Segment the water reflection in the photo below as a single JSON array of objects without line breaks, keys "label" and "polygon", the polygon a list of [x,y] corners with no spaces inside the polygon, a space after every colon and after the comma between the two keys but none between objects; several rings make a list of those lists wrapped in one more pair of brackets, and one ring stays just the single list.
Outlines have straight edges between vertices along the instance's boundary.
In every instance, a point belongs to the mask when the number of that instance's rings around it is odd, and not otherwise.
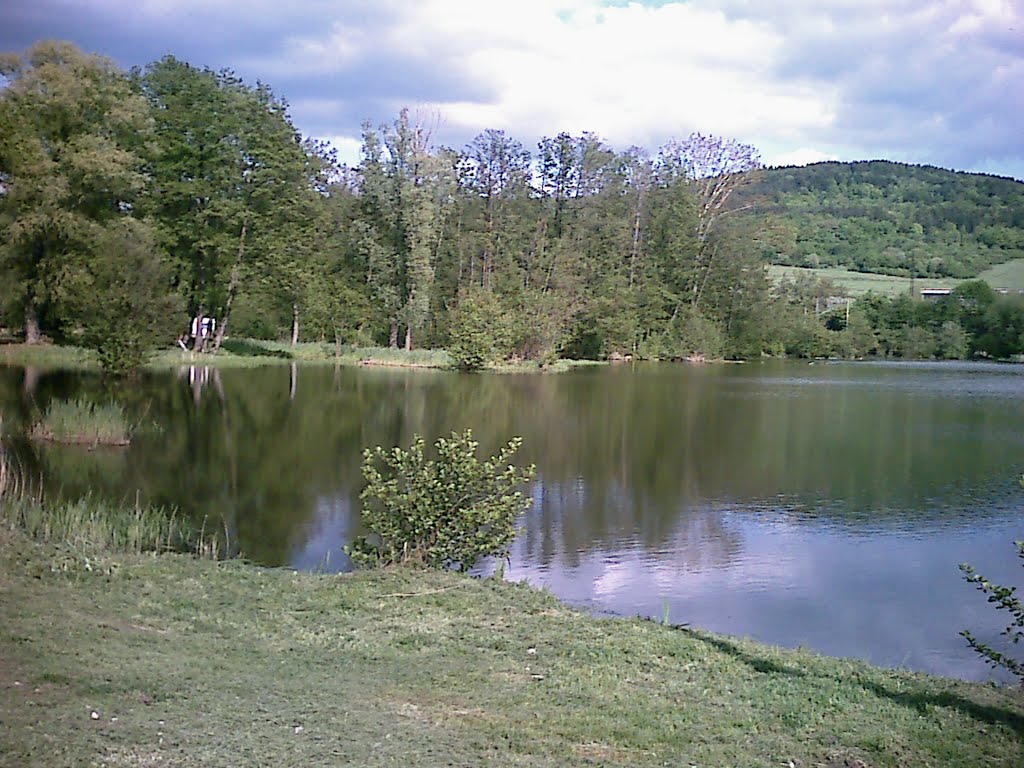
[{"label": "water reflection", "polygon": [[340,547],[358,533],[361,448],[408,444],[417,432],[428,439],[471,427],[484,450],[494,452],[512,435],[524,436],[521,461],[539,466],[530,510],[511,558],[511,575],[548,586],[565,599],[620,613],[660,616],[666,600],[673,619],[790,645],[806,644],[827,652],[969,676],[984,676],[955,633],[967,625],[998,633],[988,605],[959,580],[956,564],[967,559],[1012,583],[1019,575],[1009,542],[1023,537],[1021,493],[1013,481],[1024,465],[1024,367],[966,365],[941,366],[752,364],[729,366],[635,365],[552,376],[459,375],[442,372],[290,366],[242,371],[189,366],[173,374],[147,374],[131,386],[113,391],[96,375],[0,368],[0,406],[6,431],[17,434],[53,397],[117,398],[133,418],[159,427],[141,432],[127,450],[111,456],[9,439],[23,464],[55,495],[95,494],[175,506],[198,523],[223,530],[236,549],[262,564],[338,570],[348,566]]},{"label": "water reflection", "polygon": [[[992,672],[966,649],[957,631],[968,626],[983,633],[987,642],[998,643],[1001,625],[984,599],[967,589],[953,563],[963,560],[988,563],[987,570],[1005,583],[1020,581],[1009,542],[1020,535],[1020,514],[1009,513],[968,531],[955,525],[931,531],[927,537],[889,531],[855,538],[840,536],[829,525],[794,523],[781,515],[770,524],[736,511],[708,509],[697,520],[713,520],[706,539],[700,522],[684,531],[665,550],[655,551],[638,546],[588,550],[577,557],[538,562],[521,539],[513,550],[508,577],[541,585],[574,604],[616,614],[662,617],[667,609],[671,623],[684,623],[791,647],[808,647],[830,655],[860,658],[880,664],[975,679],[988,679]],[[728,531],[737,548],[704,560],[704,548],[715,550],[718,528]],[[690,550],[696,558],[680,554]]]}]

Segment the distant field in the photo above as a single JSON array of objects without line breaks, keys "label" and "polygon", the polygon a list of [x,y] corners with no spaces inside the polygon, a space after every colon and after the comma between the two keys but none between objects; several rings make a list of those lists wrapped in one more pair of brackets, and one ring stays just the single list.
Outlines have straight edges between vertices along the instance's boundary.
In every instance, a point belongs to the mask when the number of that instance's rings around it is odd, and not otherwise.
[{"label": "distant field", "polygon": [[1015,259],[991,268],[983,272],[979,276],[995,288],[1006,288],[1012,291],[1024,290],[1024,259]]},{"label": "distant field", "polygon": [[[833,280],[837,284],[846,288],[852,296],[858,296],[872,291],[891,296],[910,292],[910,278],[890,276],[879,274],[857,272],[839,268],[824,268],[816,269],[775,265],[770,265],[769,276],[777,282],[785,278],[795,278],[799,276],[812,274]],[[936,288],[953,288],[961,281],[954,279],[930,279],[918,278],[915,285],[918,289],[927,287]],[[1024,263],[1022,263],[1021,278],[1024,279]]]}]

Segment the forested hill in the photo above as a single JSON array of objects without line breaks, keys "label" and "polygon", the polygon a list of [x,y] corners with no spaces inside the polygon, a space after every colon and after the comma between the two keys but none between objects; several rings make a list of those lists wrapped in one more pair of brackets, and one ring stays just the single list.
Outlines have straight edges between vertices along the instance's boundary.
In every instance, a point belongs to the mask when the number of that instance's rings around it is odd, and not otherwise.
[{"label": "forested hill", "polygon": [[972,277],[989,266],[1024,256],[1024,184],[1013,179],[882,161],[844,163],[828,162],[805,166],[767,169],[756,184],[743,190],[744,203],[758,201],[776,215],[786,233],[779,253],[768,256],[775,263],[813,267],[840,266],[867,272],[945,276],[961,278]]}]

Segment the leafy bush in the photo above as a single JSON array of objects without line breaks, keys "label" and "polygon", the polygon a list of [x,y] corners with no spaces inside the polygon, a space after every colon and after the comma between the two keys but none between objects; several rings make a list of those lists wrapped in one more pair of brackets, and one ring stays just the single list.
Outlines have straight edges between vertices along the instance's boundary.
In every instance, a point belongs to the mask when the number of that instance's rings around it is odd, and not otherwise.
[{"label": "leafy bush", "polygon": [[[995,604],[996,610],[1006,610],[1012,618],[1010,624],[1000,633],[1010,638],[1013,644],[1019,643],[1024,636],[1024,603],[1015,595],[1016,587],[1008,587],[995,584],[976,572],[971,565],[964,563],[959,566],[969,583],[975,584],[979,590],[988,595],[988,602]],[[983,657],[994,667],[1002,667],[1018,677],[1024,685],[1024,660],[1019,660],[1005,654],[980,641],[967,629],[960,633],[974,650]],[[1018,549],[1018,556],[1024,561],[1024,541],[1019,541],[1014,543]]]},{"label": "leafy bush", "polygon": [[435,441],[436,459],[427,459],[424,439],[417,435],[408,451],[397,447],[387,451],[381,447],[364,452],[363,474],[368,484],[360,496],[363,502],[363,524],[372,534],[358,539],[346,550],[357,566],[413,564],[465,571],[486,556],[507,556],[509,545],[515,534],[515,521],[532,503],[519,488],[533,477],[534,467],[518,468],[509,462],[522,443],[516,436],[496,455],[481,462],[476,455],[478,445],[469,430]]},{"label": "leafy bush", "polygon": [[507,358],[511,342],[511,333],[506,313],[492,293],[477,289],[461,293],[458,305],[452,314],[448,350],[456,366],[463,370],[479,370],[488,364]]},{"label": "leafy bush", "polygon": [[[968,582],[976,585],[978,589],[987,595],[988,602],[995,604],[996,610],[1006,610],[1012,618],[1010,623],[1001,633],[1015,645],[1024,639],[1024,603],[1015,595],[1016,587],[1008,587],[995,584],[976,572],[970,564],[964,563],[959,566]],[[967,629],[960,633],[967,641],[972,648],[994,667],[1002,667],[1018,677],[1024,686],[1024,660],[1015,659],[980,641]],[[1024,560],[1024,541],[1017,541],[1018,557]],[[1024,489],[1024,474],[1018,480]]]}]

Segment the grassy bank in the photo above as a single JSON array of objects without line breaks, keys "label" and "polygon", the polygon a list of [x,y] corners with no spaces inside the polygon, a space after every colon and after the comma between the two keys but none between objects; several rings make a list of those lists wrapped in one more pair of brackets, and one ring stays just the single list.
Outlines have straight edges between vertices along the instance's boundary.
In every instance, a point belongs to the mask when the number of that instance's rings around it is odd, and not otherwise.
[{"label": "grassy bank", "polygon": [[0,539],[0,766],[118,765],[229,766],[250,765],[410,765],[1011,766],[1024,764],[1024,703],[1014,691],[892,671],[636,620],[600,619],[572,611],[541,591],[502,582],[400,570],[340,576],[306,574],[169,555],[123,555],[105,570],[53,570],[54,549],[4,527]]},{"label": "grassy bank", "polygon": [[82,348],[47,344],[41,345],[29,345],[18,343],[0,344],[0,364],[35,366],[46,368],[58,368],[78,370],[99,369],[99,363],[95,353]]},{"label": "grassy bank", "polygon": [[429,368],[449,368],[452,361],[444,350],[411,350],[371,347],[343,347],[339,356],[333,344],[310,342],[293,345],[283,342],[247,339],[228,340],[216,355],[194,353],[177,349],[165,350],[155,354],[148,366],[153,368],[178,366],[183,364],[210,365],[221,367],[252,367],[266,365],[305,363],[354,365],[376,365],[398,367]]},{"label": "grassy bank", "polygon": [[[452,368],[452,359],[445,350],[406,350],[383,347],[343,347],[339,356],[333,344],[312,342],[293,345],[287,343],[246,339],[226,341],[224,349],[215,354],[204,354],[173,348],[156,351],[146,364],[147,368],[156,370],[189,366],[212,366],[220,368],[245,368],[298,363],[332,365],[439,369],[444,370]],[[46,368],[99,369],[98,360],[92,352],[78,348],[51,345],[31,346],[20,344],[0,345],[0,364],[33,365]],[[603,364],[598,361],[576,360],[557,360],[543,367],[536,362],[509,363],[489,366],[487,371],[507,373],[562,372],[582,366]]]},{"label": "grassy bank", "polygon": [[[212,366],[223,368],[239,368],[300,363],[359,365],[444,369],[450,367],[451,359],[445,350],[415,350],[408,352],[402,349],[343,347],[340,355],[336,356],[333,344],[303,343],[293,346],[287,343],[242,339],[228,341],[222,350],[215,354],[205,354],[182,350],[176,347],[160,350],[151,355],[145,367],[157,370],[191,365]],[[40,367],[85,370],[99,370],[99,363],[95,353],[80,348],[54,345],[31,346],[23,344],[2,344],[0,348],[0,364],[31,365]]]}]

